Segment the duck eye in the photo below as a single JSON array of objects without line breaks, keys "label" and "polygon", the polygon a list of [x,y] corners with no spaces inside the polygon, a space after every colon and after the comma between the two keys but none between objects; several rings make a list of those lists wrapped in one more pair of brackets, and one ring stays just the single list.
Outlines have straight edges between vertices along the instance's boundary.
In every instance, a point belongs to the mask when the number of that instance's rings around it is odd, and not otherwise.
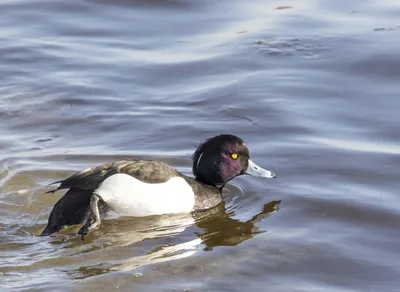
[{"label": "duck eye", "polygon": [[235,160],[238,158],[238,154],[234,153],[232,155],[231,153],[231,158]]}]

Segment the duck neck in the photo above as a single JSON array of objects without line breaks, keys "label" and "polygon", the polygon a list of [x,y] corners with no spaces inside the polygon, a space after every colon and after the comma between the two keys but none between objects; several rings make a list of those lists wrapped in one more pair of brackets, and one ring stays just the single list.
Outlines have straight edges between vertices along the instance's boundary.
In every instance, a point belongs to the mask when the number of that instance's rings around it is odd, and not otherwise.
[{"label": "duck neck", "polygon": [[225,185],[225,183],[223,182],[212,182],[212,183],[203,176],[200,174],[198,174],[195,178],[195,180],[204,184],[206,184],[213,187],[218,188],[222,193],[222,190]]}]

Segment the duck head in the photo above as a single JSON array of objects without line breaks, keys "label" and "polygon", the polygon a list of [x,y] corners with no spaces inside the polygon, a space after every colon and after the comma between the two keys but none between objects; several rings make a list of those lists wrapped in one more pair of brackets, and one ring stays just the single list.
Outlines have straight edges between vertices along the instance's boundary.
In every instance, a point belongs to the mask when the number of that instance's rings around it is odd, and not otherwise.
[{"label": "duck head", "polygon": [[220,188],[223,188],[225,184],[233,178],[240,175],[246,174],[259,177],[272,178],[276,177],[274,173],[268,170],[262,168],[255,164],[250,158],[249,151],[243,140],[233,135],[224,134],[222,135],[216,136],[207,140],[198,147],[192,157],[193,159],[193,173],[198,181]]}]

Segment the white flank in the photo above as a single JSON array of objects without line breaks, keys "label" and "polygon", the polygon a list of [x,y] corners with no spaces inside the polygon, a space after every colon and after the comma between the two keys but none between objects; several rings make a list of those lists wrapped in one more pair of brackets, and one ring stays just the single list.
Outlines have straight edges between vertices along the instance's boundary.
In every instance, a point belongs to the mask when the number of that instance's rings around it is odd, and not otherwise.
[{"label": "white flank", "polygon": [[116,212],[121,216],[133,216],[137,217],[175,213],[187,213],[193,210],[195,199],[194,192],[188,183],[182,177],[176,177],[172,178],[166,182],[153,184],[149,183],[145,183],[129,175],[120,173],[111,176],[104,180],[94,192]]}]

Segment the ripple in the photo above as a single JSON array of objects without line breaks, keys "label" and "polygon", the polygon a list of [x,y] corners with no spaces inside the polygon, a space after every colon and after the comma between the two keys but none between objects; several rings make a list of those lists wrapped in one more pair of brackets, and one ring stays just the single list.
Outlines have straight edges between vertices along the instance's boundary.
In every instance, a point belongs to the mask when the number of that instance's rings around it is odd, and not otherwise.
[{"label": "ripple", "polygon": [[[399,69],[398,48],[399,2],[387,0],[345,1],[320,1],[274,2],[256,1],[128,0],[54,1],[1,1],[0,74],[0,262],[1,287],[8,291],[108,290],[139,291],[183,290],[204,291],[282,291],[397,291],[400,268],[396,260],[399,253],[399,216],[398,173],[400,158],[398,147]],[[75,236],[78,225],[50,237],[35,236],[44,228],[51,209],[62,193],[46,194],[49,183],[66,177],[76,171],[111,160],[139,157],[161,160],[190,175],[191,155],[198,141],[223,132],[236,134],[246,141],[256,162],[279,173],[274,182],[243,176],[232,180],[224,191],[224,202],[216,208],[189,218],[177,216],[142,218],[107,218],[101,228],[82,241]]]},{"label": "ripple", "polygon": [[298,55],[303,56],[309,58],[314,57],[312,58],[320,57],[323,53],[328,51],[329,49],[322,40],[312,39],[286,38],[276,38],[274,39],[260,39],[255,42],[257,52],[268,55],[273,56],[294,56]]},{"label": "ripple", "polygon": [[337,139],[319,138],[315,137],[308,140],[325,145],[332,146],[339,149],[343,149],[352,151],[363,152],[370,152],[390,154],[400,154],[400,149],[397,145],[393,145],[389,143],[385,143],[379,142],[371,143],[371,141],[363,141],[343,140]]}]

